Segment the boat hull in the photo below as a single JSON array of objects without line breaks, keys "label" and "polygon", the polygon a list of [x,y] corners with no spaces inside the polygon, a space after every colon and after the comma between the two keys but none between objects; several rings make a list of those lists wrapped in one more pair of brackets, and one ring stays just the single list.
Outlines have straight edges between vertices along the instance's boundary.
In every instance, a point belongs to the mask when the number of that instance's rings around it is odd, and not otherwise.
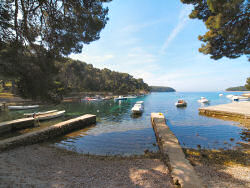
[{"label": "boat hull", "polygon": [[64,115],[65,114],[65,110],[61,111],[60,111],[49,114],[42,115],[35,117],[35,119],[41,121],[48,120],[60,117]]},{"label": "boat hull", "polygon": [[8,109],[11,110],[23,110],[30,109],[39,108],[39,105],[33,105],[29,106],[8,106]]},{"label": "boat hull", "polygon": [[176,107],[186,107],[187,105],[187,103],[176,103],[176,105],[175,103]]},{"label": "boat hull", "polygon": [[34,115],[42,115],[49,114],[59,111],[57,110],[50,110],[52,111],[39,112],[35,113],[37,112],[31,113],[25,113],[24,116],[27,117],[32,117]]}]

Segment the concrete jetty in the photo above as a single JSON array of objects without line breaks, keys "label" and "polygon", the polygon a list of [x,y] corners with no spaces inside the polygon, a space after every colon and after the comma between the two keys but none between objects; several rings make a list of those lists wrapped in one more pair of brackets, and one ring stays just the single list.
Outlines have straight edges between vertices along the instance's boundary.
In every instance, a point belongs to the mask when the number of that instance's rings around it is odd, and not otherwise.
[{"label": "concrete jetty", "polygon": [[9,121],[4,122],[0,123],[0,134],[1,134],[12,131],[20,129],[22,129],[34,126],[34,118],[32,117],[28,118],[25,118]]},{"label": "concrete jetty", "polygon": [[240,102],[235,102],[227,104],[218,105],[214,106],[204,107],[199,109],[199,112],[202,114],[212,116],[210,115],[227,116],[241,118],[246,119],[250,119],[250,101],[244,101]]},{"label": "concrete jetty", "polygon": [[154,129],[158,144],[165,161],[166,161],[171,172],[171,174],[173,178],[174,184],[182,188],[201,188],[203,187],[202,183],[199,178],[196,174],[193,167],[192,166],[186,158],[180,145],[177,138],[175,136],[166,124],[166,121],[164,115],[160,113],[151,113],[151,120],[153,128]]},{"label": "concrete jetty", "polygon": [[6,139],[2,141],[0,141],[0,151],[2,151],[16,147],[39,143],[40,142],[49,140],[58,136],[66,134],[75,130],[83,128],[89,125],[95,124],[96,122],[96,115],[87,114],[76,118],[72,119],[47,127],[40,130],[28,133],[18,136]]}]

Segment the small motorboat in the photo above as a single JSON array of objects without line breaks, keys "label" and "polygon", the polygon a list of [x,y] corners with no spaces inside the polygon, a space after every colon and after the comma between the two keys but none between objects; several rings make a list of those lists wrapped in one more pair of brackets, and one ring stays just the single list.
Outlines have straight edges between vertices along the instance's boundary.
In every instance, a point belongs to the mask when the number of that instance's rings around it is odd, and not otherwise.
[{"label": "small motorboat", "polygon": [[232,99],[232,101],[239,101],[239,96],[234,96],[230,99]]},{"label": "small motorboat", "polygon": [[104,100],[102,98],[88,97],[84,97],[86,98],[82,99],[82,101],[99,101]]},{"label": "small motorboat", "polygon": [[219,94],[219,96],[223,96],[223,94]]},{"label": "small motorboat", "polygon": [[226,97],[230,99],[235,95],[227,95]]},{"label": "small motorboat", "polygon": [[134,96],[130,95],[125,98],[130,99],[134,99],[138,97],[136,96]]},{"label": "small motorboat", "polygon": [[142,104],[143,106],[144,102],[145,101],[137,101],[136,104]]},{"label": "small motorboat", "polygon": [[136,103],[131,110],[133,114],[139,114],[143,113],[144,109],[143,105],[142,104],[138,104]]},{"label": "small motorboat", "polygon": [[198,102],[203,103],[209,103],[209,100],[204,97],[201,97],[198,101]]},{"label": "small motorboat", "polygon": [[127,97],[120,96],[116,98],[114,98],[115,101],[120,100],[127,100]]},{"label": "small motorboat", "polygon": [[8,109],[11,110],[23,110],[30,109],[39,108],[39,105],[31,105],[27,106],[8,106]]},{"label": "small motorboat", "polygon": [[25,113],[24,116],[27,117],[31,117],[35,115],[37,116],[40,115],[48,114],[53,113],[59,111],[57,110],[50,110],[52,111],[39,112],[29,113]]},{"label": "small motorboat", "polygon": [[52,113],[40,115],[36,115],[36,113],[34,117],[36,120],[41,120],[39,121],[43,120],[47,120],[56,118],[64,115],[65,111],[66,110],[61,110],[63,111],[57,111]]},{"label": "small motorboat", "polygon": [[103,96],[102,100],[109,100],[113,98],[109,96],[108,96],[104,97]]},{"label": "small motorboat", "polygon": [[182,100],[184,99],[180,99],[175,103],[176,107],[186,107],[187,105],[186,101]]}]

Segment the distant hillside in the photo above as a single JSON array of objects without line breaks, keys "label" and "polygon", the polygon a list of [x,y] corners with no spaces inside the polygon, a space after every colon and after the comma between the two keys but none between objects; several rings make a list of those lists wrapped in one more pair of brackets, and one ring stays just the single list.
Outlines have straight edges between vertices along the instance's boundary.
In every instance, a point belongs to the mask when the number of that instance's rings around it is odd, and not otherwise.
[{"label": "distant hillside", "polygon": [[245,86],[240,86],[236,87],[231,87],[226,89],[226,91],[248,91]]},{"label": "distant hillside", "polygon": [[175,92],[176,90],[170,87],[160,86],[150,86],[151,90],[149,91],[154,92]]}]

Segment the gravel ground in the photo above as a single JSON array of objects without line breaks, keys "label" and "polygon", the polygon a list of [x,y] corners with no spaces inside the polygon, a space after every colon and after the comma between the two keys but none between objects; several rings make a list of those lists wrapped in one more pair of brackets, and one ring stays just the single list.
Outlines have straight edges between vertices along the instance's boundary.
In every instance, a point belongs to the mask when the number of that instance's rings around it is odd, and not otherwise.
[{"label": "gravel ground", "polygon": [[138,159],[126,158],[123,159],[88,156],[62,150],[44,145],[31,145],[0,153],[0,187],[80,187],[90,187],[107,188],[116,187],[157,188],[172,187],[171,180],[168,169],[160,159],[154,159],[136,158]]},{"label": "gravel ground", "polygon": [[198,150],[190,150],[188,153],[188,158],[191,162],[197,174],[202,180],[205,187],[210,188],[250,188],[250,154],[248,149],[246,152],[229,150],[220,152],[221,151],[217,151],[207,150],[202,152],[202,156]]},{"label": "gravel ground", "polygon": [[195,166],[195,170],[197,174],[201,177],[205,186],[205,187],[212,188],[246,188],[250,187],[250,168],[237,165],[232,166],[228,166],[226,167],[222,165],[206,165],[202,164],[204,165],[199,165]]}]

